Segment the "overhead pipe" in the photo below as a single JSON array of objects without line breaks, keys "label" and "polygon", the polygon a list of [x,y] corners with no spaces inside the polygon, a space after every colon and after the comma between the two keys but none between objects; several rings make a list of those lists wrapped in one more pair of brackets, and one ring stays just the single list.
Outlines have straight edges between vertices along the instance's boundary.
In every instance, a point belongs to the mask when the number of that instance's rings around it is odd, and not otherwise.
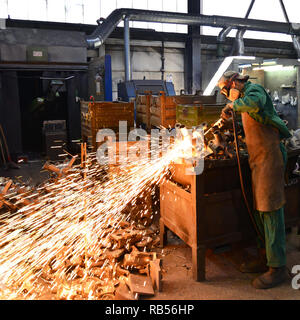
[{"label": "overhead pipe", "polygon": [[209,15],[180,13],[158,11],[134,9],[129,9],[125,8],[123,9],[116,9],[98,26],[96,28],[93,33],[86,38],[87,44],[89,48],[96,48],[101,46],[125,16],[131,21],[155,22],[194,25],[194,26],[203,25],[222,28],[232,27],[234,29],[243,29],[266,32],[270,32],[287,34],[300,36],[300,27],[297,29],[291,28],[289,24],[280,22],[241,18]]},{"label": "overhead pipe", "polygon": [[239,29],[236,35],[235,42],[235,48],[236,54],[233,53],[233,55],[242,56],[244,55],[244,41],[243,37],[246,31],[245,29]]},{"label": "overhead pipe", "polygon": [[[218,35],[217,40],[217,57],[223,57],[225,56],[223,48],[227,36],[233,28],[234,27],[230,26],[226,28],[223,28]],[[255,0],[252,0],[248,8],[246,13],[245,18],[246,19],[248,18],[254,4]],[[243,39],[243,34],[244,36],[245,30],[244,33],[237,35],[239,39]],[[244,44],[240,45],[242,51],[242,47],[243,45]]]},{"label": "overhead pipe", "polygon": [[226,28],[223,28],[220,32],[217,37],[217,57],[223,57],[225,56],[224,51],[224,44],[227,36],[233,28],[234,27],[230,26]]},{"label": "overhead pipe", "polygon": [[297,53],[297,58],[299,62],[300,60],[300,46],[299,37],[295,35],[292,35],[292,40],[295,50]]},{"label": "overhead pipe", "polygon": [[[244,44],[244,40],[243,38],[246,31],[246,30],[244,27],[243,29],[239,29],[236,34],[235,40],[230,55],[243,56],[245,52]],[[254,4],[255,0],[252,0],[246,14],[245,18],[248,18]]]}]

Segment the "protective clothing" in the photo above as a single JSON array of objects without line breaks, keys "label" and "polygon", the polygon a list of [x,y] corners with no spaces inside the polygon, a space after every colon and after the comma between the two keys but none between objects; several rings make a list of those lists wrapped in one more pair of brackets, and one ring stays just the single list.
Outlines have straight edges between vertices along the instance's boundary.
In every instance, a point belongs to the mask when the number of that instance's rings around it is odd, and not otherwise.
[{"label": "protective clothing", "polygon": [[[235,80],[246,81],[250,78],[249,77],[248,75],[243,75],[237,72],[233,71],[226,71],[219,80],[218,83],[218,87],[221,89],[225,88],[226,89],[229,91],[230,88],[232,83]],[[221,92],[221,93],[226,95],[227,96],[226,92]]]},{"label": "protective clothing", "polygon": [[245,83],[244,88],[241,93],[241,97],[235,101],[233,105],[233,109],[238,112],[247,112],[255,120],[263,124],[272,126],[278,129],[280,134],[280,139],[292,137],[283,120],[278,116],[274,108],[271,98],[267,93],[263,87],[257,84],[253,84],[249,81]]},{"label": "protective clothing", "polygon": [[272,267],[281,267],[286,265],[286,248],[285,244],[286,240],[285,235],[284,210],[285,209],[281,208],[275,211],[269,212],[265,212],[255,211],[254,216],[257,225],[261,233],[265,235],[265,245],[258,237],[258,247],[263,248],[265,247],[266,253],[267,262],[267,266]]},{"label": "protective clothing", "polygon": [[[255,211],[254,216],[257,226],[261,233],[265,235],[265,243],[263,243],[259,237],[257,239],[259,248],[264,248],[266,252],[267,264],[270,267],[278,267],[285,266],[286,262],[286,249],[285,244],[286,240],[285,233],[284,210],[283,207],[275,211],[269,212],[265,212]],[[287,153],[284,145],[280,142],[280,147],[283,159],[284,165],[286,168],[287,160]]]},{"label": "protective clothing", "polygon": [[284,170],[287,160],[287,154],[283,144],[279,142],[283,138],[289,138],[291,135],[283,120],[279,118],[275,110],[271,99],[263,87],[257,84],[253,84],[248,80],[241,92],[241,97],[233,102],[233,109],[238,112],[242,112],[242,118],[249,155],[249,162],[252,173],[252,181],[256,211],[254,216],[261,231],[265,235],[265,247],[267,260],[267,264],[270,268],[269,272],[253,282],[253,286],[261,288],[271,287],[283,281],[283,274],[282,269],[286,262],[284,211],[283,207],[284,203]]},{"label": "protective clothing", "polygon": [[234,101],[239,98],[240,94],[239,90],[235,89],[236,88],[231,88],[233,83],[235,80],[246,81],[249,79],[249,75],[243,75],[234,71],[228,71],[223,74],[223,75],[218,82],[218,86],[221,90],[220,93],[226,96],[229,100]]},{"label": "protective clothing", "polygon": [[258,211],[268,212],[280,209],[285,204],[284,193],[284,166],[280,143],[280,137],[289,137],[290,134],[284,122],[279,118],[274,109],[271,99],[262,86],[249,82],[246,83],[242,92],[242,97],[233,102],[233,109],[242,113],[242,119],[247,147],[249,155],[249,162],[252,174],[252,180],[255,208]]},{"label": "protective clothing", "polygon": [[225,79],[229,79],[233,77],[234,76],[236,77],[234,78],[238,80],[247,81],[249,79],[249,75],[244,75],[235,71],[231,70],[226,71],[223,75],[223,76]]},{"label": "protective clothing", "polygon": [[274,287],[285,281],[287,278],[286,268],[285,267],[281,267],[279,268],[269,268],[268,272],[267,272],[260,276],[255,279],[252,283],[253,287],[257,289],[266,289]]},{"label": "protective clothing", "polygon": [[271,126],[261,124],[252,118],[247,112],[242,112],[242,121],[245,134],[245,139],[249,156],[249,163],[251,171],[254,200],[254,206],[256,210],[266,212],[274,211],[280,208],[285,204],[284,182],[284,174],[285,172],[283,159],[280,147],[279,133],[277,129]]}]

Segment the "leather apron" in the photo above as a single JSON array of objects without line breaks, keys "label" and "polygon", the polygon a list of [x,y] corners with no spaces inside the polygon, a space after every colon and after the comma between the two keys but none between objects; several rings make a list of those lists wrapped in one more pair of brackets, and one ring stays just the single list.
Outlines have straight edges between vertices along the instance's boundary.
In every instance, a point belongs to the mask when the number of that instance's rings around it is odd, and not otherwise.
[{"label": "leather apron", "polygon": [[249,158],[249,162],[252,178],[252,185],[254,200],[254,208],[259,211],[265,212],[269,212],[277,210],[284,206],[285,200],[284,186],[285,184],[284,176],[285,172],[283,157],[280,147],[280,142],[279,131],[275,128],[269,125],[262,124],[255,120],[246,112],[241,112],[242,120],[245,133],[245,138],[247,146]]}]

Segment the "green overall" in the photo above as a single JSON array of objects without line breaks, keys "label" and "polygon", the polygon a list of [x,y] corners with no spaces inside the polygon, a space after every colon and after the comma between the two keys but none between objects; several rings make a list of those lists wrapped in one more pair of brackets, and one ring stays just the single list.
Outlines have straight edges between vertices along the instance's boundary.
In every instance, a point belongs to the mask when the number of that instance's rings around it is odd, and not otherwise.
[{"label": "green overall", "polygon": [[[274,175],[278,174],[279,180],[283,185],[283,171],[287,161],[287,154],[283,144],[280,143],[280,139],[290,137],[288,129],[284,123],[278,116],[273,106],[272,100],[263,87],[257,84],[252,84],[249,80],[245,85],[241,97],[233,102],[233,110],[242,113],[243,123],[245,130],[247,123],[248,139],[248,144],[246,131],[246,141],[249,153],[249,161],[252,172],[252,182],[254,186],[254,193],[256,197],[255,208],[256,208],[254,216],[258,227],[265,236],[265,244],[268,267],[280,267],[286,264],[285,234],[284,215],[284,196],[283,188],[276,187],[276,184],[272,184],[272,171],[274,166]],[[262,136],[265,133],[270,136],[270,139]],[[283,160],[279,158],[277,153],[282,154]],[[264,246],[259,239],[259,247]],[[265,148],[271,152],[264,152]],[[272,154],[268,159],[268,153]],[[258,134],[252,132],[259,131]],[[267,154],[260,157],[263,153]]]}]

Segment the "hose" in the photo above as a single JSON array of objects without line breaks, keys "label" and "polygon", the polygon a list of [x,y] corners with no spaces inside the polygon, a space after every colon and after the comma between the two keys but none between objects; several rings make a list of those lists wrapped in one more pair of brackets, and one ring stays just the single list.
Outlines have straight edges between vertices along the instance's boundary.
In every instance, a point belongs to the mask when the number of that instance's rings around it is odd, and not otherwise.
[{"label": "hose", "polygon": [[6,138],[4,134],[4,132],[2,127],[0,124],[0,135],[1,133],[3,143],[6,151],[8,162],[12,161],[11,160],[11,158],[7,143]]}]

